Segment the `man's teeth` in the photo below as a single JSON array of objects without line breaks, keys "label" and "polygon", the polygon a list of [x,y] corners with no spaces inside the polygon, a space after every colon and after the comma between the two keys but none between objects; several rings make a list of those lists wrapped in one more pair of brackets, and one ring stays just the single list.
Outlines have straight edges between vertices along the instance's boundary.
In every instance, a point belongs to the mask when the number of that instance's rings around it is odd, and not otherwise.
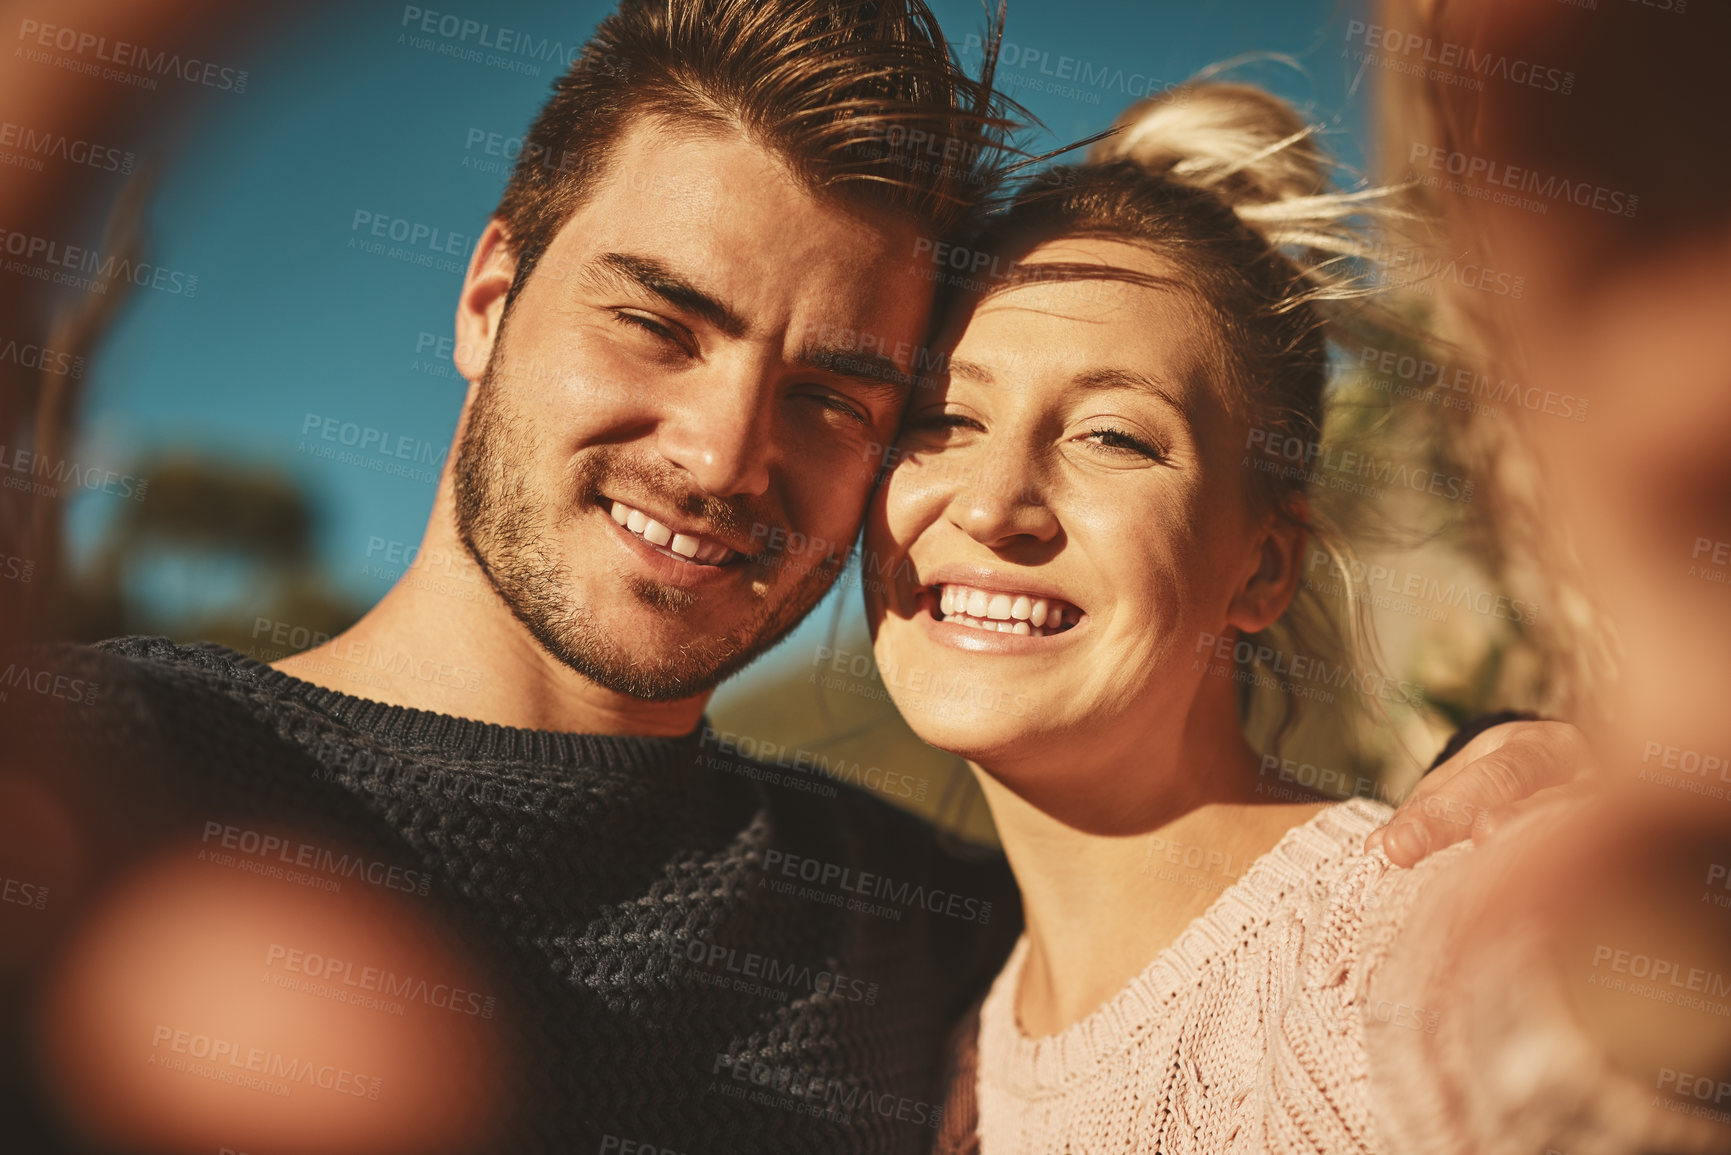
[{"label": "man's teeth", "polygon": [[987,591],[959,585],[945,584],[940,587],[939,598],[942,620],[979,629],[1023,635],[1044,636],[1063,631],[1080,620],[1081,612],[1075,607],[1059,600]]},{"label": "man's teeth", "polygon": [[738,555],[732,549],[711,540],[676,532],[640,511],[619,501],[613,501],[609,511],[615,522],[654,545],[667,549],[683,557],[707,564],[721,564],[731,560]]}]

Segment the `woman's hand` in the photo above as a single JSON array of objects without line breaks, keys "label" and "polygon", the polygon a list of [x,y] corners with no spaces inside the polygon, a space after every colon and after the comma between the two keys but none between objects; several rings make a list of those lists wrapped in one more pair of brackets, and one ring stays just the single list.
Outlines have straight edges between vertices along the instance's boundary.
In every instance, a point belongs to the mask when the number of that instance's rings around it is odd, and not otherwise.
[{"label": "woman's hand", "polygon": [[1599,770],[1584,734],[1571,724],[1551,721],[1515,721],[1497,725],[1476,736],[1451,758],[1424,777],[1387,825],[1369,836],[1366,849],[1382,848],[1394,864],[1408,868],[1435,852],[1471,836],[1478,843],[1488,840],[1511,819],[1556,803],[1580,798],[1596,778]]}]

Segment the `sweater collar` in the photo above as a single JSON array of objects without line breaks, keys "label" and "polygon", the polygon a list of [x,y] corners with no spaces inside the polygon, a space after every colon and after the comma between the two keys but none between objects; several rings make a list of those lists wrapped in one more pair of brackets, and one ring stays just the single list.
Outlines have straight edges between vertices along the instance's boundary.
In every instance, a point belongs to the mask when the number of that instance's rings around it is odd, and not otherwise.
[{"label": "sweater collar", "polygon": [[518,728],[370,700],[329,689],[282,672],[218,643],[175,645],[163,639],[124,639],[104,645],[139,659],[226,676],[229,681],[244,683],[271,699],[295,701],[380,744],[398,749],[435,751],[444,758],[468,761],[536,764],[551,767],[579,767],[642,774],[691,764],[708,719],[686,735],[669,737],[599,734]]}]

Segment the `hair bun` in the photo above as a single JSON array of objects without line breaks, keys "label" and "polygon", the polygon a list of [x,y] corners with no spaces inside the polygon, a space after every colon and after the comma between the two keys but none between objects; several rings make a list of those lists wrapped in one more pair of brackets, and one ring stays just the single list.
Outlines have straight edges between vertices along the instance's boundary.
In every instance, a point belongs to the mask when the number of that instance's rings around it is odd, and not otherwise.
[{"label": "hair bun", "polygon": [[1409,215],[1387,202],[1394,190],[1375,187],[1342,192],[1332,185],[1339,168],[1317,139],[1317,131],[1289,103],[1261,88],[1243,84],[1199,81],[1177,86],[1132,104],[1114,121],[1115,132],[1093,145],[1086,160],[1090,164],[1129,160],[1154,176],[1208,193],[1221,201],[1270,245],[1297,261],[1319,290],[1319,297],[1343,298],[1364,295],[1375,280],[1363,280],[1342,258],[1358,261],[1375,256],[1372,233],[1396,234]]},{"label": "hair bun", "polygon": [[1328,190],[1327,161],[1313,138],[1314,131],[1287,102],[1259,88],[1238,84],[1201,82],[1179,86],[1132,104],[1114,122],[1115,133],[1095,144],[1087,159],[1092,163],[1129,159],[1154,174],[1214,194],[1236,210],[1324,195]]}]

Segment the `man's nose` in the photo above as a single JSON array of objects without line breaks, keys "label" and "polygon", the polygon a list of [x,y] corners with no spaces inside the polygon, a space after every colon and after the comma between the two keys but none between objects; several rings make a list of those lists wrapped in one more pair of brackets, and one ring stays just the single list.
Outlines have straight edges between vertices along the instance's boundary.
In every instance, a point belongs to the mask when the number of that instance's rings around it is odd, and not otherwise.
[{"label": "man's nose", "polygon": [[759,496],[768,491],[771,466],[780,447],[774,444],[775,384],[762,366],[744,365],[716,366],[699,380],[690,380],[690,392],[670,404],[658,426],[657,447],[664,460],[688,473],[697,487],[716,497]]}]

